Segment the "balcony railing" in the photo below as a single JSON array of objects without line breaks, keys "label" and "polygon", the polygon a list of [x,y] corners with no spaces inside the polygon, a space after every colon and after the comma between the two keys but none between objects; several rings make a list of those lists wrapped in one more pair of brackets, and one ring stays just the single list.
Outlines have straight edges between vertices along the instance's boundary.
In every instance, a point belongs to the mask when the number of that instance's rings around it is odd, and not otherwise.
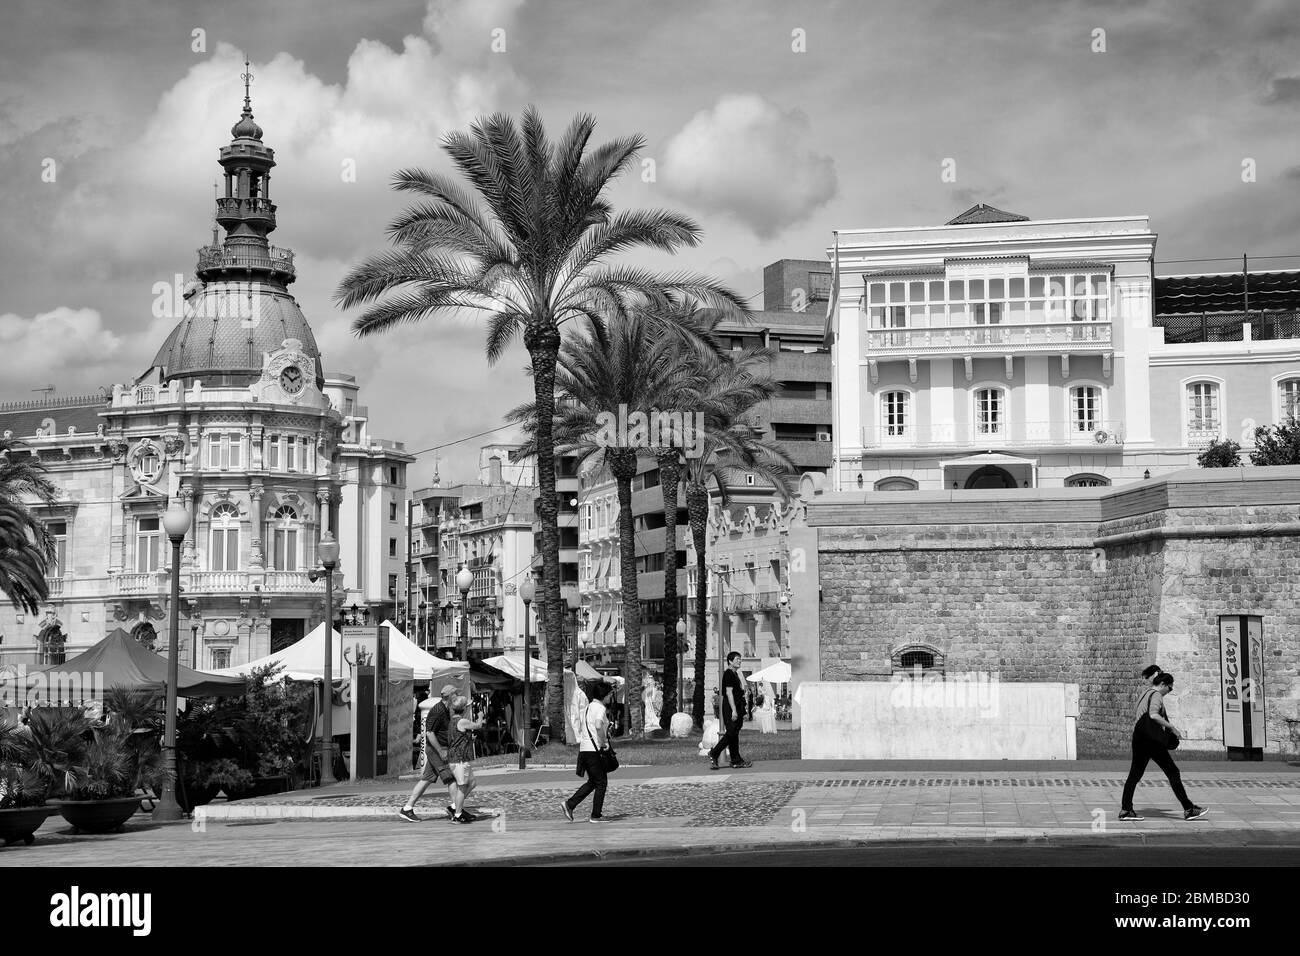
[{"label": "balcony railing", "polygon": [[[180,579],[183,589],[189,594],[245,594],[259,587],[262,592],[288,594],[314,593],[323,589],[323,582],[312,582],[305,571],[245,570],[230,571],[182,570]],[[117,575],[117,592],[124,595],[157,594],[166,592],[170,586],[168,571],[164,569],[151,572],[125,572]]]},{"label": "balcony railing", "polygon": [[61,576],[46,576],[46,582],[48,597],[52,599],[63,596],[64,591],[64,578]]},{"label": "balcony railing", "polygon": [[1000,353],[1043,350],[1080,351],[1109,351],[1112,347],[1112,327],[1109,321],[1077,321],[1067,322],[949,326],[925,328],[872,329],[868,331],[868,353],[903,355],[951,351]]},{"label": "balcony railing", "polygon": [[1186,344],[1218,342],[1268,341],[1300,338],[1300,311],[1251,311],[1216,313],[1198,313],[1158,315],[1153,318],[1153,325],[1164,330],[1165,344]]},{"label": "balcony railing", "polygon": [[1187,446],[1193,448],[1203,448],[1218,440],[1221,436],[1221,428],[1219,423],[1204,422],[1206,423],[1194,423],[1188,426],[1187,435]]},{"label": "balcony railing", "polygon": [[862,429],[862,443],[864,448],[912,448],[936,446],[967,447],[1018,447],[1057,446],[1111,448],[1124,443],[1123,422],[1114,420],[1091,420],[1085,426],[1063,422],[1001,422],[991,426],[964,424],[921,426],[883,426]]},{"label": "balcony railing", "polygon": [[198,269],[233,268],[252,268],[269,269],[295,277],[294,255],[291,250],[268,246],[266,255],[255,255],[233,252],[222,246],[205,246],[198,250]]}]

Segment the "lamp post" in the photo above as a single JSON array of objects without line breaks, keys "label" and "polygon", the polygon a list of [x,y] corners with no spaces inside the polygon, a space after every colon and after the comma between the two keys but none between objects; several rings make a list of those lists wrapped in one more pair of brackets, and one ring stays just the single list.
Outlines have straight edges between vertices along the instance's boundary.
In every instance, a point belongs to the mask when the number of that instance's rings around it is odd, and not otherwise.
[{"label": "lamp post", "polygon": [[678,681],[677,706],[679,712],[684,710],[683,702],[684,684],[683,670],[684,666],[684,638],[687,628],[685,620],[679,617],[675,627],[677,638],[677,648],[679,657],[677,675]]},{"label": "lamp post", "polygon": [[339,545],[330,532],[325,531],[318,544],[317,554],[324,572],[325,586],[325,608],[321,758],[321,787],[337,783],[333,770],[332,695],[332,637],[333,631],[332,576],[337,564],[339,553]]},{"label": "lamp post", "polygon": [[474,573],[463,564],[455,577],[455,582],[462,595],[462,610],[461,633],[458,649],[458,659],[463,660],[467,659],[468,637],[468,595],[474,579]]},{"label": "lamp post", "polygon": [[520,585],[519,592],[524,604],[524,669],[523,710],[523,738],[520,742],[519,757],[519,770],[526,769],[526,750],[531,733],[530,704],[530,681],[531,677],[530,664],[531,653],[530,640],[530,606],[535,595],[535,587],[530,576]]},{"label": "lamp post", "polygon": [[159,802],[152,813],[152,819],[157,822],[177,821],[184,817],[176,798],[177,767],[176,752],[176,718],[178,683],[179,653],[180,550],[191,521],[189,511],[176,502],[163,516],[163,526],[172,544],[171,571],[171,596],[169,620],[169,648],[164,740],[163,745],[166,776]]},{"label": "lamp post", "polygon": [[420,645],[422,649],[427,651],[427,603],[422,600],[418,607],[418,611],[420,616],[418,622],[419,627]]}]

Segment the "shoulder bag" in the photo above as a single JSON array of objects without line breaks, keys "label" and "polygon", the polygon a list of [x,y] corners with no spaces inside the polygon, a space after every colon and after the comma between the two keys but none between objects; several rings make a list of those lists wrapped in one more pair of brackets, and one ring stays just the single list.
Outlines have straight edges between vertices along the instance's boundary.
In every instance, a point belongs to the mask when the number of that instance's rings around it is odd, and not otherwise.
[{"label": "shoulder bag", "polygon": [[[616,771],[619,767],[617,755],[612,745],[607,742],[606,748],[602,750],[597,747],[597,752],[603,768],[606,774]],[[594,748],[596,746],[587,717],[587,712],[584,712],[584,724]]]},{"label": "shoulder bag", "polygon": [[[1179,745],[1179,738],[1171,731],[1151,718],[1148,710],[1144,710],[1142,716],[1138,719],[1136,727],[1139,733],[1151,743],[1170,751],[1177,749]],[[1149,709],[1150,695],[1156,692],[1150,689],[1145,697],[1146,703]]]}]

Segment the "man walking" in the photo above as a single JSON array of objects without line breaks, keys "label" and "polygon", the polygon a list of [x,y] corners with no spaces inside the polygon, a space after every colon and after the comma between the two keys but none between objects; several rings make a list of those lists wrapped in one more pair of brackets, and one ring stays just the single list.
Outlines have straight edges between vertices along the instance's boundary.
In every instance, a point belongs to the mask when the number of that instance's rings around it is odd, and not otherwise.
[{"label": "man walking", "polygon": [[449,802],[445,810],[449,819],[454,818],[457,787],[454,775],[447,764],[448,732],[450,724],[450,702],[456,693],[456,686],[449,684],[443,686],[440,692],[440,699],[430,710],[425,719],[425,758],[420,777],[406,805],[398,812],[401,818],[410,822],[419,822],[420,818],[414,813],[414,807],[425,791],[434,781],[439,780],[448,787]]},{"label": "man walking", "polygon": [[475,758],[474,733],[482,729],[487,722],[486,716],[476,721],[472,719],[468,700],[463,696],[457,696],[450,702],[451,724],[448,736],[449,742],[447,757],[449,768],[454,776],[456,787],[453,797],[452,822],[464,824],[473,822],[479,818],[463,810],[465,802],[476,786],[472,763]]},{"label": "man walking", "polygon": [[741,656],[739,652],[733,651],[727,655],[727,669],[723,677],[722,696],[722,718],[725,730],[720,736],[718,742],[709,752],[711,770],[719,769],[718,758],[724,749],[729,750],[731,768],[751,768],[752,763],[742,759],[739,749],[739,735],[745,716],[745,696],[740,676]]}]

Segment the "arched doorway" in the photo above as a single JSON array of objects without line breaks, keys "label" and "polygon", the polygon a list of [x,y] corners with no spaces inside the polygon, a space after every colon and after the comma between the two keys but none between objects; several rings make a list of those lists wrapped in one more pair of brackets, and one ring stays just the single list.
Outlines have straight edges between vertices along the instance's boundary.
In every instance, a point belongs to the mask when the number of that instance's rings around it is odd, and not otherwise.
[{"label": "arched doorway", "polygon": [[997,466],[989,465],[980,468],[972,473],[966,480],[965,489],[1007,489],[1020,487],[1013,476],[1006,470]]}]

